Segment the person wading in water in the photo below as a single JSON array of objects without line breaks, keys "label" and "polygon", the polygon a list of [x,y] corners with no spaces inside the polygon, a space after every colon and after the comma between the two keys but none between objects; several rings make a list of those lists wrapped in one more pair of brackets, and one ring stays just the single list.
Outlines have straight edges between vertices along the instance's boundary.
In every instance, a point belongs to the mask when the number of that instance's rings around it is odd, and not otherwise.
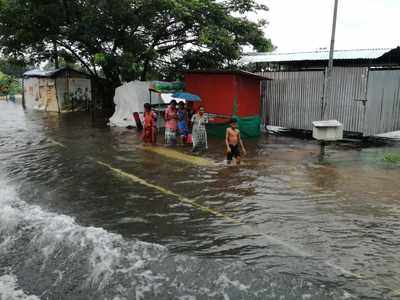
[{"label": "person wading in water", "polygon": [[226,138],[225,140],[227,149],[227,164],[231,164],[233,158],[235,158],[236,162],[236,164],[240,164],[241,160],[241,155],[239,147],[239,144],[243,152],[243,154],[246,154],[246,150],[244,146],[240,135],[240,131],[237,128],[237,120],[233,118],[232,118],[230,122],[230,126],[226,131]]},{"label": "person wading in water", "polygon": [[192,116],[191,122],[192,124],[192,137],[193,145],[192,152],[203,152],[207,150],[208,149],[207,136],[206,125],[208,122],[208,116],[205,112],[204,106],[203,108],[202,105],[199,109],[198,113]]},{"label": "person wading in water", "polygon": [[149,103],[145,103],[144,106],[144,125],[142,138],[144,143],[147,143],[156,144],[157,128],[157,115],[153,110],[152,112],[151,106]]},{"label": "person wading in water", "polygon": [[174,99],[170,103],[169,107],[166,109],[165,114],[165,141],[166,145],[176,145],[177,139],[177,135],[176,137],[177,132],[178,116],[176,107],[177,103]]}]

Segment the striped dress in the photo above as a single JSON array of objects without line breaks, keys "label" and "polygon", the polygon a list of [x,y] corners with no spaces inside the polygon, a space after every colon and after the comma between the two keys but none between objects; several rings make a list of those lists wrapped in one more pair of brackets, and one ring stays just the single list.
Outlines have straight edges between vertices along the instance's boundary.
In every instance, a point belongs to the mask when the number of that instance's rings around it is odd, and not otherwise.
[{"label": "striped dress", "polygon": [[208,149],[207,138],[206,124],[208,123],[208,117],[205,113],[202,117],[198,114],[194,114],[191,120],[192,124],[192,132],[193,148],[193,152],[204,151]]}]

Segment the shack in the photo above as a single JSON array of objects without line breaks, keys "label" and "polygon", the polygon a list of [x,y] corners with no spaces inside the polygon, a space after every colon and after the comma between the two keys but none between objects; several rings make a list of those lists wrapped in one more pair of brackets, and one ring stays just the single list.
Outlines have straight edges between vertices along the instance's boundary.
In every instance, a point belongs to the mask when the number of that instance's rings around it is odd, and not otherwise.
[{"label": "shack", "polygon": [[69,68],[62,68],[60,69],[45,71],[36,69],[25,72],[23,76],[23,104],[25,108],[32,109],[56,112],[77,111],[86,111],[90,109],[91,102],[92,98],[91,77],[85,73]]},{"label": "shack", "polygon": [[260,82],[268,79],[268,78],[244,71],[237,70],[233,71],[229,70],[215,70],[211,71],[192,71],[185,74],[185,83],[186,91],[200,96],[201,100],[200,105],[204,106],[205,110],[212,115],[216,116],[209,127],[209,133],[215,136],[219,136],[223,135],[228,119],[234,116],[238,119],[240,129],[244,137],[254,137],[260,135],[260,127],[261,121],[260,117],[261,107],[261,93]]},{"label": "shack", "polygon": [[345,132],[361,136],[371,136],[383,133],[400,130],[400,47],[392,49],[339,50],[334,52],[334,66],[331,77],[331,87],[328,93],[324,95],[327,76],[326,67],[328,63],[329,51],[322,51],[291,53],[268,53],[250,54],[243,57],[242,62],[247,64],[253,71],[260,70],[259,75],[274,79],[265,83],[262,89],[263,106],[262,117],[265,126],[269,125],[299,130],[312,130],[312,121],[321,120],[322,107],[321,102],[322,97],[326,98],[325,118],[341,121]]}]

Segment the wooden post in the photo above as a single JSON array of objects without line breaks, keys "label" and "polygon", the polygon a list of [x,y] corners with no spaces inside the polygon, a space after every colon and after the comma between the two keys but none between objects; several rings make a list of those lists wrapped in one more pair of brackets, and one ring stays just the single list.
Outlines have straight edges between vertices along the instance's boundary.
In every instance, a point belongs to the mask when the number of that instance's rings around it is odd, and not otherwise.
[{"label": "wooden post", "polygon": [[[92,77],[90,77],[90,84],[91,102],[91,118],[93,123],[95,119],[95,94],[94,90],[95,86],[95,79]],[[96,87],[97,89],[97,84]]]},{"label": "wooden post", "polygon": [[69,101],[70,99],[71,106],[71,110],[73,110],[73,99],[70,94],[69,81],[69,72],[67,69],[67,78],[66,76],[67,82],[66,81],[67,85],[67,94]]},{"label": "wooden post", "polygon": [[61,112],[59,100],[57,89],[57,79],[55,76],[54,81],[54,83],[55,95],[57,103],[58,109],[58,113],[60,113]]},{"label": "wooden post", "polygon": [[25,91],[24,78],[22,78],[22,105],[23,109],[26,109],[25,98]]}]

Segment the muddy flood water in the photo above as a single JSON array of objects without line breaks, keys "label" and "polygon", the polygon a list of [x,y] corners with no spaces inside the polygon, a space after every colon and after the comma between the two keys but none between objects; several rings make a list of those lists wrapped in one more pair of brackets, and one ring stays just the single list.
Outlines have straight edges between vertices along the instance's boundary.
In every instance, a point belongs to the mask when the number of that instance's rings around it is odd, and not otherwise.
[{"label": "muddy flood water", "polygon": [[[400,166],[383,161],[384,153],[400,151],[399,146],[360,147],[351,143],[328,147],[325,161],[318,160],[319,147],[314,141],[266,134],[257,140],[246,141],[248,152],[241,167],[225,166],[223,162],[223,141],[210,139],[210,149],[203,157],[214,163],[207,165],[172,158],[143,148],[135,130],[109,128],[100,122],[93,124],[89,115],[76,113],[62,115],[39,112],[25,112],[16,104],[0,102],[0,299],[183,299],[400,299]],[[180,147],[176,150],[190,155],[190,149]]]}]

